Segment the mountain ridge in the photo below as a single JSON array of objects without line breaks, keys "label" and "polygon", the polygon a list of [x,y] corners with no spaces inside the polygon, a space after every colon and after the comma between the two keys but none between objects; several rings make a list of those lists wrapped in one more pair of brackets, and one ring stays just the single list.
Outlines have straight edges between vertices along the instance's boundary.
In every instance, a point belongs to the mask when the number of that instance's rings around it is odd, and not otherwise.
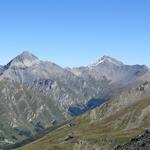
[{"label": "mountain ridge", "polygon": [[89,68],[92,67],[96,66],[103,63],[111,63],[117,66],[120,66],[125,65],[120,61],[116,60],[116,59],[106,55],[103,55],[103,56],[99,58],[94,62],[92,64],[88,65]]},{"label": "mountain ridge", "polygon": [[[101,57],[96,63],[97,64],[90,67],[88,66],[70,69],[66,69],[54,63],[47,61],[43,61],[39,59],[30,52],[25,51],[13,59],[5,66],[1,66],[0,71],[0,86],[4,87],[3,86],[2,82],[7,82],[7,86],[4,91],[2,87],[1,93],[2,92],[4,96],[0,97],[0,101],[3,105],[3,97],[5,97],[6,101],[10,102],[10,99],[14,100],[14,97],[16,97],[16,93],[12,92],[11,97],[7,96],[7,93],[9,95],[11,90],[9,90],[10,86],[15,91],[19,91],[21,94],[20,98],[21,104],[16,102],[9,108],[9,104],[4,103],[3,111],[8,114],[10,109],[12,114],[15,114],[16,109],[24,108],[19,111],[21,115],[26,109],[26,115],[29,116],[31,115],[32,108],[43,116],[44,116],[42,121],[39,117],[40,122],[36,122],[33,126],[28,118],[24,118],[22,126],[26,129],[27,124],[29,130],[25,130],[26,131],[33,132],[33,128],[39,127],[43,131],[47,126],[47,122],[54,121],[61,122],[61,118],[64,118],[64,121],[71,118],[76,115],[80,115],[84,112],[89,111],[94,108],[102,104],[102,106],[104,105],[110,104],[113,111],[116,108],[125,109],[122,106],[122,100],[118,99],[118,107],[113,107],[113,102],[111,103],[107,101],[125,91],[143,84],[150,81],[150,71],[148,67],[144,65],[126,65],[119,61],[115,59],[108,56]],[[19,133],[14,132],[13,127],[8,124],[13,124],[13,121],[9,114],[7,122],[3,117],[3,113],[0,113],[0,117],[2,117],[2,120],[1,126],[5,126],[5,123],[9,130],[15,135]],[[91,111],[92,116],[95,112],[97,114],[96,119],[102,118],[98,115],[99,109],[98,108]],[[107,113],[103,117],[106,117],[110,114],[107,107],[102,111]],[[136,95],[140,93],[140,91],[132,90],[130,92]],[[59,112],[57,115],[58,120],[54,117],[58,108]],[[31,97],[36,93],[35,96],[38,100],[35,100]],[[41,97],[45,97],[45,101],[41,102]],[[30,94],[31,98],[27,96],[30,90]],[[5,133],[1,138],[7,137]],[[35,105],[35,101],[40,105]],[[18,122],[23,120],[19,118]],[[34,120],[31,116],[31,121]],[[23,88],[22,92],[19,90]],[[82,113],[75,113],[80,111]],[[34,103],[31,103],[33,99]],[[116,101],[114,99],[114,104]],[[69,114],[72,113],[72,116]],[[47,104],[51,103],[51,105]]]},{"label": "mountain ridge", "polygon": [[[92,112],[88,112],[83,115],[78,117],[71,121],[71,123],[63,126],[54,131],[49,133],[42,138],[30,144],[23,147],[19,148],[19,150],[36,150],[40,149],[40,144],[44,148],[55,149],[59,149],[80,150],[89,150],[94,149],[98,150],[115,149],[118,145],[127,143],[131,140],[136,136],[141,134],[145,131],[150,129],[150,93],[149,95],[150,87],[150,83],[146,83],[129,90],[122,93],[118,96],[93,110]],[[119,109],[116,109],[117,102],[121,100],[121,104],[122,103],[128,103],[128,105],[123,106]],[[74,137],[65,141],[66,137],[67,137],[72,133]],[[130,101],[133,97],[134,94],[136,96],[131,104]],[[107,114],[111,109],[111,113]],[[136,92],[132,93],[132,90]],[[105,112],[105,109],[109,111]],[[97,114],[97,117],[93,117]],[[148,146],[150,146],[148,142]],[[124,147],[125,145],[120,147]],[[147,140],[149,139],[144,138]],[[144,95],[144,97],[141,96]]]},{"label": "mountain ridge", "polygon": [[25,51],[23,52],[10,61],[7,65],[5,65],[6,68],[13,67],[30,67],[30,66],[38,64],[40,61],[38,58],[39,57],[37,57],[31,53],[27,51]]}]

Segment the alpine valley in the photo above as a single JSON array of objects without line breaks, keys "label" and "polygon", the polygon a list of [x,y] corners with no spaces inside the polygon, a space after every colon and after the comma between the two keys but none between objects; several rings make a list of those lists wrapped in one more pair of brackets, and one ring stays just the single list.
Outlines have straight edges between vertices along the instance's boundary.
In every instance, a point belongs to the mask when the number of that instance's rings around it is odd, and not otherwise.
[{"label": "alpine valley", "polygon": [[[0,149],[41,150],[104,150],[121,149],[123,144],[127,143],[131,140],[130,145],[127,149],[136,149],[134,145],[142,149],[146,150],[150,148],[150,140],[149,136],[150,124],[150,69],[144,65],[127,65],[115,59],[108,56],[103,56],[91,64],[83,67],[73,68],[63,68],[52,62],[39,60],[36,56],[26,51],[17,56],[4,66],[0,65]],[[143,134],[144,135],[140,137],[139,134]],[[134,137],[139,136],[139,138]]]}]

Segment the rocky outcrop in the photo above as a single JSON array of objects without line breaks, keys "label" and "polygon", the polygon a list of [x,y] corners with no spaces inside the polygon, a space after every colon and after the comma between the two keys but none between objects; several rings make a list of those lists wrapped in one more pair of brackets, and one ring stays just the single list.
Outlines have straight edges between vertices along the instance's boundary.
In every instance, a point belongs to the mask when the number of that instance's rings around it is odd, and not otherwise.
[{"label": "rocky outcrop", "polygon": [[131,139],[129,143],[122,145],[117,146],[115,149],[116,150],[149,150],[150,148],[150,131],[144,131],[146,132],[142,135],[140,135],[136,137]]}]

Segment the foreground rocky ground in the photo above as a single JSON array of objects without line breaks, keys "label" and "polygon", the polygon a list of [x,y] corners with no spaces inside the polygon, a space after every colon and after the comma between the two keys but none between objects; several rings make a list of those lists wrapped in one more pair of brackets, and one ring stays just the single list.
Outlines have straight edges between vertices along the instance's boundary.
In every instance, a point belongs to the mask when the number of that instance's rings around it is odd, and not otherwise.
[{"label": "foreground rocky ground", "polygon": [[136,137],[131,139],[129,143],[122,145],[116,146],[118,147],[114,150],[150,150],[150,131],[144,131],[146,132],[142,135],[140,135]]}]

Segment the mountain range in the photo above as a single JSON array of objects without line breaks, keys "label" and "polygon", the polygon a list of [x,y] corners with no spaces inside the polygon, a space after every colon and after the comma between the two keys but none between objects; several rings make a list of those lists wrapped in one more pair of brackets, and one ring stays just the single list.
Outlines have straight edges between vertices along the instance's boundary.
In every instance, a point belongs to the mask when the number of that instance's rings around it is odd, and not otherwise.
[{"label": "mountain range", "polygon": [[[40,139],[22,147],[18,150],[38,150],[43,149],[56,150],[60,149],[61,150],[109,150],[120,149],[127,150],[125,149],[131,150],[135,150],[139,148],[142,150],[147,150],[150,146],[150,141],[149,136],[145,137],[144,140],[147,144],[139,143],[135,137],[144,137],[140,135],[142,135],[145,131],[150,130],[150,87],[150,83],[147,82],[135,88],[123,92],[119,95],[115,97],[98,107],[89,112],[86,113],[72,120],[71,123],[68,123],[53,131],[47,134]],[[131,143],[130,141],[136,145],[131,144],[129,145],[125,143]]]},{"label": "mountain range", "polygon": [[[66,129],[66,125],[60,129],[65,135],[69,132],[75,132],[78,138],[72,143],[64,142],[62,147],[60,140],[56,138],[56,142],[59,143],[58,148],[64,148],[63,146],[70,146],[76,149],[90,149],[99,147],[98,145],[102,144],[101,140],[105,140],[109,142],[103,142],[103,149],[111,148],[120,143],[119,142],[118,133],[122,138],[121,144],[123,142],[128,138],[122,136],[129,130],[131,134],[127,137],[131,137],[136,134],[135,130],[139,133],[149,127],[150,113],[149,101],[150,97],[150,69],[144,65],[127,65],[115,59],[108,56],[103,56],[93,63],[84,67],[72,68],[63,68],[49,61],[43,61],[39,59],[34,55],[29,52],[25,51],[13,59],[7,64],[3,66],[0,66],[0,145],[5,146],[16,143],[39,133],[50,127],[56,126],[68,120],[74,119],[74,116],[80,116],[74,120],[74,124],[79,124],[71,129]],[[98,137],[97,130],[106,138],[101,138],[99,143],[97,143],[95,137]],[[108,137],[109,132],[115,136],[114,140]],[[52,133],[54,137],[58,135],[57,131]],[[58,144],[53,143],[52,150]],[[111,141],[110,147],[105,146]],[[89,134],[87,131],[93,132],[93,135]],[[103,130],[105,131],[104,126],[106,127],[106,131],[104,134]],[[84,127],[86,134],[82,131]],[[59,137],[63,138],[64,134]],[[90,143],[92,140],[94,143]]]}]

